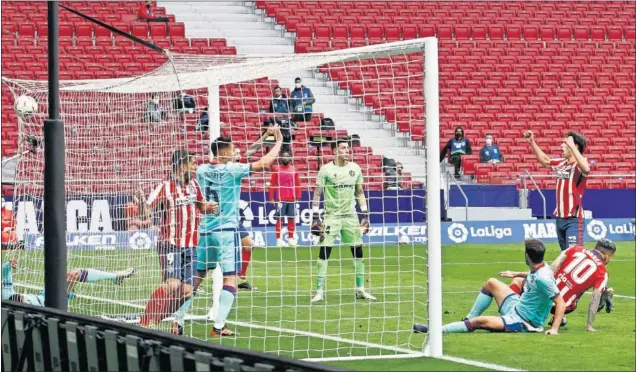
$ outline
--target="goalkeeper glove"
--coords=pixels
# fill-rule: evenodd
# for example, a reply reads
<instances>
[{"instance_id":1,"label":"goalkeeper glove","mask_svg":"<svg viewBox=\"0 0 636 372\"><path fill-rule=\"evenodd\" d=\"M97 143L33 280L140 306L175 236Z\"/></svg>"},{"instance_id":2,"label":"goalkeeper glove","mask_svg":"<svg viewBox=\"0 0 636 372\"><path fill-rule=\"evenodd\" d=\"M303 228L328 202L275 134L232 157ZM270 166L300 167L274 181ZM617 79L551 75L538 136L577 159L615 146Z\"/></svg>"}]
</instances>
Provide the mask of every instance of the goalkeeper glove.
<instances>
[{"instance_id":1,"label":"goalkeeper glove","mask_svg":"<svg viewBox=\"0 0 636 372\"><path fill-rule=\"evenodd\" d=\"M311 234L316 236L320 236L322 233L322 227L320 219L318 213L314 212L313 219L311 226Z\"/></svg>"},{"instance_id":2,"label":"goalkeeper glove","mask_svg":"<svg viewBox=\"0 0 636 372\"><path fill-rule=\"evenodd\" d=\"M362 234L367 234L369 231L370 224L369 213L367 212L361 212L360 215L360 225L362 230Z\"/></svg>"}]
</instances>

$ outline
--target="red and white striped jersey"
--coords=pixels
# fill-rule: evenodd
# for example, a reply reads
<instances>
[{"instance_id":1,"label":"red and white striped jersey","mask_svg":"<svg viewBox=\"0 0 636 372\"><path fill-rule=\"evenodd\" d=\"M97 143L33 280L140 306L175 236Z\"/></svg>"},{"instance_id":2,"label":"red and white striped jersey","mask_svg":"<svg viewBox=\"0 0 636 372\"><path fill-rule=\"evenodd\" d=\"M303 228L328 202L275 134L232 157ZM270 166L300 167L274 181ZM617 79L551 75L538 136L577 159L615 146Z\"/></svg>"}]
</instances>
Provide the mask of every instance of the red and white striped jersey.
<instances>
[{"instance_id":1,"label":"red and white striped jersey","mask_svg":"<svg viewBox=\"0 0 636 372\"><path fill-rule=\"evenodd\" d=\"M564 251L566 258L559 268L555 273L556 283L561 295L565 302L566 306L575 305L584 292L591 288L596 288L604 290L608 280L608 275L605 264L600 254L596 251L588 250L581 246L574 246Z\"/></svg>"},{"instance_id":2,"label":"red and white striped jersey","mask_svg":"<svg viewBox=\"0 0 636 372\"><path fill-rule=\"evenodd\" d=\"M586 183L587 177L578 166L576 162L569 163L566 159L563 158L559 159L554 159L550 160L550 165L555 172L557 177L556 192L556 207L554 213L555 216L560 218L577 217L583 218L582 199Z\"/></svg>"},{"instance_id":3,"label":"red and white striped jersey","mask_svg":"<svg viewBox=\"0 0 636 372\"><path fill-rule=\"evenodd\" d=\"M198 242L198 233L200 216L197 204L205 201L199 185L196 179L192 179L186 186L179 181L169 177L158 185L149 196L146 203L154 208L160 205L162 213L162 219L161 236L164 241L172 245L183 248L192 248L197 246Z\"/></svg>"}]
</instances>

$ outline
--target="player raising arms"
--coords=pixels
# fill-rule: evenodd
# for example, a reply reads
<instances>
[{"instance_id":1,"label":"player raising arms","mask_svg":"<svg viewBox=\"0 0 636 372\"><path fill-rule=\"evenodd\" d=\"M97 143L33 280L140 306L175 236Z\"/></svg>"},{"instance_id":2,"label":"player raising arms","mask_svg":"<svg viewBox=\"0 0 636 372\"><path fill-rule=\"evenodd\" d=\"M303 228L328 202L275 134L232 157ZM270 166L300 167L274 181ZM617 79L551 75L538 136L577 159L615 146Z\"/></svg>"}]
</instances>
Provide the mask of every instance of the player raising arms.
<instances>
[{"instance_id":1,"label":"player raising arms","mask_svg":"<svg viewBox=\"0 0 636 372\"><path fill-rule=\"evenodd\" d=\"M525 240L525 260L530 270L521 296L511 290L505 283L493 278L489 279L482 288L470 312L463 321L448 324L442 327L442 333L465 333L480 329L492 331L519 332L542 332L553 301L555 305L555 322L546 334L556 335L565 309L565 302L559 294L553 272L543 261L545 252L545 245L540 241L535 239ZM494 316L480 316L492 303L493 297L499 307L500 317ZM414 324L413 329L415 333L428 333L428 325Z\"/></svg>"},{"instance_id":2,"label":"player raising arms","mask_svg":"<svg viewBox=\"0 0 636 372\"><path fill-rule=\"evenodd\" d=\"M79 283L91 283L103 281L111 281L117 285L121 284L124 280L134 275L134 268L129 268L125 270L116 272L109 272L93 269L74 269L67 272L67 298L70 302L75 296L75 286ZM31 294L20 294L15 292L13 284L12 269L16 268L18 264L18 260L14 258L10 260L2 265L2 300L8 300L38 306L44 306L45 297L44 288L39 295Z\"/></svg>"},{"instance_id":3,"label":"player raising arms","mask_svg":"<svg viewBox=\"0 0 636 372\"><path fill-rule=\"evenodd\" d=\"M584 292L593 287L593 290L588 310L587 331L595 331L593 324L596 313L606 306L606 311L611 312L613 305L611 297L613 290L605 288L608 278L606 267L616 252L616 245L610 239L600 239L593 250L587 250L581 246L575 246L563 251L551 266L556 279L556 284L561 296L566 304L565 315L576 309L578 301ZM500 276L514 279L510 287L516 294L521 294L527 273L521 272L504 271L499 274ZM562 327L568 322L564 316L561 325Z\"/></svg>"},{"instance_id":4,"label":"player raising arms","mask_svg":"<svg viewBox=\"0 0 636 372\"><path fill-rule=\"evenodd\" d=\"M582 154L586 148L587 140L583 135L574 131L569 131L561 146L562 150L562 158L552 159L541 150L536 142L532 131L528 130L524 134L541 164L554 170L557 176L556 191L556 207L554 213L556 217L556 225L559 244L562 251L578 243L582 245L583 212L582 199L586 182L590 169L587 159Z\"/></svg>"},{"instance_id":5,"label":"player raising arms","mask_svg":"<svg viewBox=\"0 0 636 372\"><path fill-rule=\"evenodd\" d=\"M362 186L363 178L360 166L353 162L349 162L349 138L338 138L332 145L332 149L335 154L335 159L321 167L318 174L313 199L313 220L311 228L311 233L320 237L320 251L317 263L316 294L311 300L312 303L324 300L324 289L329 257L337 236L341 235L341 245L350 245L354 261L356 290L354 295L359 299L377 300L374 296L364 290L364 273L365 267L363 259L362 235L368 231L369 227L368 213L364 191ZM322 225L319 218L319 208L324 189L324 206L325 214ZM361 220L359 221L355 207L357 199L361 214Z\"/></svg>"},{"instance_id":6,"label":"player raising arms","mask_svg":"<svg viewBox=\"0 0 636 372\"><path fill-rule=\"evenodd\" d=\"M214 337L231 336L235 334L225 326L226 321L233 304L236 293L237 281L237 274L240 268L240 261L238 261L238 237L241 184L243 179L253 172L261 171L269 167L276 159L282 144L282 135L278 127L271 128L276 138L276 143L270 151L260 160L251 164L238 164L231 161L235 158L234 147L230 137L219 137L212 143L211 148L217 164L206 164L199 167L195 173L207 200L213 200L219 204L219 211L212 215L204 216L201 227L197 268L198 273L195 288L206 275L208 270L214 269L219 262L223 272L223 288L220 294L218 310L210 336Z\"/></svg>"},{"instance_id":7,"label":"player raising arms","mask_svg":"<svg viewBox=\"0 0 636 372\"><path fill-rule=\"evenodd\" d=\"M198 183L193 177L196 167L195 157L183 148L172 152L172 171L151 193L143 206L142 214L150 218L151 208L161 205L162 217L161 239L157 247L160 258L163 282L152 294L146 306L145 311L140 320L141 326L147 326L152 323L156 323L174 313L175 320L172 329L173 334L182 334L183 326L183 317L191 305L193 290L192 286L194 277L196 260L195 251L198 242L199 212L206 214L217 213L218 205L214 202L207 202L204 198Z\"/></svg>"}]
</instances>

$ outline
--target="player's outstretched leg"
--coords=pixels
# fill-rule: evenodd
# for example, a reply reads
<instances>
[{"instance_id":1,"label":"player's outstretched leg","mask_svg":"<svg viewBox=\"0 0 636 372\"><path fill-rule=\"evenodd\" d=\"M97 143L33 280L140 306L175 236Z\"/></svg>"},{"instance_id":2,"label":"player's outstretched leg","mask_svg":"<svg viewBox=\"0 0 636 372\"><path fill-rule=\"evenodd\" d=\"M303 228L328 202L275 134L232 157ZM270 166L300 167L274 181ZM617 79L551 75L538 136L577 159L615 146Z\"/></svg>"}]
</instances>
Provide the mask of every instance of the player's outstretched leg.
<instances>
[{"instance_id":1,"label":"player's outstretched leg","mask_svg":"<svg viewBox=\"0 0 636 372\"><path fill-rule=\"evenodd\" d=\"M319 258L317 262L316 292L314 296L311 300L311 303L322 301L324 298L324 293L325 279L327 272L328 264L328 260L331 253L332 247L320 246Z\"/></svg>"},{"instance_id":2,"label":"player's outstretched leg","mask_svg":"<svg viewBox=\"0 0 636 372\"><path fill-rule=\"evenodd\" d=\"M126 279L134 275L134 268L129 268L121 271L113 272L109 272L88 268L90 269L75 269L68 271L66 276L67 280L67 295L72 297L73 289L77 283L92 283L102 281L111 281L115 284L119 285Z\"/></svg>"},{"instance_id":3,"label":"player's outstretched leg","mask_svg":"<svg viewBox=\"0 0 636 372\"><path fill-rule=\"evenodd\" d=\"M253 242L250 236L246 231L244 236L241 232L241 242L242 256L241 267L239 275L239 279L242 281L238 285L238 289L248 290L252 290L253 288L250 282L246 280L247 272L252 256Z\"/></svg>"},{"instance_id":4,"label":"player's outstretched leg","mask_svg":"<svg viewBox=\"0 0 636 372\"><path fill-rule=\"evenodd\" d=\"M468 315L463 319L472 319L480 316L491 304L494 298L500 308L500 312L503 314L507 313L507 309L503 309L506 301L510 296L516 295L514 291L506 284L494 278L490 278L483 286L474 303Z\"/></svg>"},{"instance_id":5,"label":"player's outstretched leg","mask_svg":"<svg viewBox=\"0 0 636 372\"><path fill-rule=\"evenodd\" d=\"M353 258L354 267L355 273L355 279L356 289L355 293L357 299L365 299L373 301L377 299L365 290L364 285L365 265L363 259L363 250L362 246L351 247L351 251Z\"/></svg>"},{"instance_id":6,"label":"player's outstretched leg","mask_svg":"<svg viewBox=\"0 0 636 372\"><path fill-rule=\"evenodd\" d=\"M478 329L482 329L492 331L494 332L506 330L506 326L502 317L486 316L481 316L479 317L465 320L444 325L442 328L442 333L468 333ZM428 333L428 326L423 324L413 324L413 333Z\"/></svg>"}]
</instances>

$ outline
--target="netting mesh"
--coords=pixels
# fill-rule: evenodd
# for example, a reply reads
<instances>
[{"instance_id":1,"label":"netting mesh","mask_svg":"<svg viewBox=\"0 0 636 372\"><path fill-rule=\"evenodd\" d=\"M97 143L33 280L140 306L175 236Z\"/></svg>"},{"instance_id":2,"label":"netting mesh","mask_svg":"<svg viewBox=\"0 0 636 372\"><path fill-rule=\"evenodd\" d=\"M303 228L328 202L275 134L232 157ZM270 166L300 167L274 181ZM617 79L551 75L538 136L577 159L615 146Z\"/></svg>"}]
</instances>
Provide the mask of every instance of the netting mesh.
<instances>
[{"instance_id":1,"label":"netting mesh","mask_svg":"<svg viewBox=\"0 0 636 372\"><path fill-rule=\"evenodd\" d=\"M170 155L175 149L185 148L195 153L199 164L209 161L210 133L228 135L243 152L242 163L259 159L269 145L252 147L263 135L263 122L274 117L292 119L296 126L288 143L306 195L314 186L318 168L334 159L328 142L343 135L360 134L360 141L353 141L352 160L361 166L373 225L364 249L366 268L365 287L379 299L375 302L355 300L352 258L347 246L333 251L327 276L326 300L317 306L309 303L315 280L316 243L308 232L310 220L308 195L297 204L297 248L278 246L274 234L273 207L267 203L270 171L252 174L242 186L242 224L247 226L256 248L247 279L258 289L239 293L228 321L241 335L224 343L304 358L412 353L421 350L423 337L411 333L412 322L426 319L426 287L425 206L420 182L406 173L387 173L383 156L372 150L379 142L397 150L395 156L418 157L424 165L424 156L419 154L424 128L423 63L423 41L417 40L316 54L271 58L244 58L232 56L171 55L171 61L151 73L136 78L61 82L61 116L65 123L67 218L69 268L91 268L112 272L132 267L137 273L119 285L106 281L75 286L77 297L68 304L72 311L103 317L141 312L154 288L161 284L161 271L154 243L159 238L160 210L149 220L140 214L139 204L171 170ZM22 157L17 165L14 207L19 238L25 242L26 250L8 254L21 260L14 278L18 290L36 293L43 286L42 239L43 152ZM39 104L37 113L20 119L20 138L42 138L42 123L48 113L46 82L4 79L16 97L23 94L33 97ZM195 299L185 331L193 337L208 339L212 324L206 316L211 305L211 286L208 279ZM296 76L312 89L316 102L311 117L294 115L291 93ZM273 89L279 85L287 98L291 114L269 112ZM335 128L320 127L324 117L337 119ZM192 99L195 107L183 107L182 92ZM20 151L29 145L22 142Z\"/></svg>"}]
</instances>

